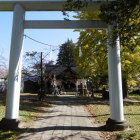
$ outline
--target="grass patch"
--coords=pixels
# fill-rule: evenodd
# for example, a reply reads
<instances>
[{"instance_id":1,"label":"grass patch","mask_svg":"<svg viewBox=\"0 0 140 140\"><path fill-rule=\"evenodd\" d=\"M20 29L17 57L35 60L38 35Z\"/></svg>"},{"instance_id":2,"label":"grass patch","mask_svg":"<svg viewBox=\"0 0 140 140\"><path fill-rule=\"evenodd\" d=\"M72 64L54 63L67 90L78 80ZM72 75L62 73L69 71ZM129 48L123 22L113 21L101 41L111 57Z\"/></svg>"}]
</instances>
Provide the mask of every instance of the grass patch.
<instances>
[{"instance_id":1,"label":"grass patch","mask_svg":"<svg viewBox=\"0 0 140 140\"><path fill-rule=\"evenodd\" d=\"M91 113L98 123L105 123L106 121L109 117L109 109L108 105L96 104L89 104L91 105L87 105L88 109Z\"/></svg>"},{"instance_id":2,"label":"grass patch","mask_svg":"<svg viewBox=\"0 0 140 140\"><path fill-rule=\"evenodd\" d=\"M138 94L130 93L129 95L129 99L133 99L140 100L140 94Z\"/></svg>"},{"instance_id":3,"label":"grass patch","mask_svg":"<svg viewBox=\"0 0 140 140\"><path fill-rule=\"evenodd\" d=\"M128 122L131 128L135 131L139 131L140 133L140 109L139 105L137 105L133 104L135 105L124 105L125 118Z\"/></svg>"},{"instance_id":4,"label":"grass patch","mask_svg":"<svg viewBox=\"0 0 140 140\"><path fill-rule=\"evenodd\" d=\"M0 120L4 117L5 113L5 106L0 105Z\"/></svg>"},{"instance_id":5,"label":"grass patch","mask_svg":"<svg viewBox=\"0 0 140 140\"><path fill-rule=\"evenodd\" d=\"M132 105L132 101L130 99L134 99L133 98L129 98L130 101L131 102L126 101L128 102L124 104L124 108L125 118L130 126L131 129L128 131L123 131L107 132L103 132L104 135L108 137L109 134L109 140L139 140L140 138L140 106L139 108L140 102L136 102L136 100ZM86 107L91 113L95 119L98 123L105 124L105 123L109 117L110 112L109 111L109 106L107 102L106 101L95 99L92 104L86 105ZM138 95L138 97L137 100L139 97Z\"/></svg>"},{"instance_id":6,"label":"grass patch","mask_svg":"<svg viewBox=\"0 0 140 140\"><path fill-rule=\"evenodd\" d=\"M20 132L16 131L0 131L0 140L12 140L17 139L15 138L22 133L19 131Z\"/></svg>"},{"instance_id":7,"label":"grass patch","mask_svg":"<svg viewBox=\"0 0 140 140\"><path fill-rule=\"evenodd\" d=\"M5 97L0 94L0 120L4 117L5 113Z\"/></svg>"},{"instance_id":8,"label":"grass patch","mask_svg":"<svg viewBox=\"0 0 140 140\"><path fill-rule=\"evenodd\" d=\"M140 139L140 135L139 132L124 132L126 133L122 132L119 132L111 136L111 140L139 140Z\"/></svg>"},{"instance_id":9,"label":"grass patch","mask_svg":"<svg viewBox=\"0 0 140 140\"><path fill-rule=\"evenodd\" d=\"M32 121L34 120L44 112L44 108L46 109L48 106L48 102L45 101L45 102L38 101L38 99L37 94L36 94L25 93L21 94L20 104L20 108L19 115L21 121L22 119L22 122L25 122L24 128L28 127L30 126ZM17 138L20 134L25 132L27 130L25 129L23 129L23 132L22 130L12 131L1 131L0 129L0 140L13 140ZM0 97L0 121L5 115L5 97Z\"/></svg>"}]
</instances>

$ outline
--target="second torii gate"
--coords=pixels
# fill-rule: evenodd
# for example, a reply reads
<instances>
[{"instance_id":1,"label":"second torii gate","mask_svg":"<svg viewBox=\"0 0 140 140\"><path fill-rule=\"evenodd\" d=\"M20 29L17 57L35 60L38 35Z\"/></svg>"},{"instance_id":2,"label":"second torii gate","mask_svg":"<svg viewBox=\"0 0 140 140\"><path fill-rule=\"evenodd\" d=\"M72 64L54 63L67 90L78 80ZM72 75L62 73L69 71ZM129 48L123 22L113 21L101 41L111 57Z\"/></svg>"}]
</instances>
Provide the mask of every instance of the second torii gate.
<instances>
[{"instance_id":1,"label":"second torii gate","mask_svg":"<svg viewBox=\"0 0 140 140\"><path fill-rule=\"evenodd\" d=\"M64 29L97 28L95 29L106 28L108 32L111 32L113 25L108 25L102 21L93 21L95 20L90 21L84 20L85 21L77 20L73 21L55 20L51 21L45 20L42 21L38 20L25 20L25 11L63 11L63 6L66 2L66 0L0 0L0 11L14 11L13 22L11 45L10 58L9 69L8 84L6 102L6 111L5 118L2 119L0 123L0 128L7 126L7 129L14 129L18 127L19 119L19 111L20 89L21 78L22 60L22 52L23 48L22 45L23 43L24 29ZM127 124L124 118L123 106L122 89L121 71L120 50L120 42L118 37L114 46L110 46L111 39L108 39L108 62L109 82L110 104L110 118L108 119L106 125L114 129L118 129L122 130L126 128ZM90 5L86 8L91 10L98 9L102 3L107 2L104 0L90 0ZM107 0L112 1L114 0Z\"/></svg>"}]
</instances>

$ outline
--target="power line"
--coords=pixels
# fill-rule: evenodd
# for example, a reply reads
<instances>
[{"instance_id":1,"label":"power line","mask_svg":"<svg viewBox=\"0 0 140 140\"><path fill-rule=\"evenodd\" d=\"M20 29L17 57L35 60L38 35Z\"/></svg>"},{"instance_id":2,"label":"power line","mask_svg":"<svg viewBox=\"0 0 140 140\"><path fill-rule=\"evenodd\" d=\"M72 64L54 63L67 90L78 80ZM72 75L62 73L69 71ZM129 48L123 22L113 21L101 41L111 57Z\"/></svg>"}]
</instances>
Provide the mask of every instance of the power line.
<instances>
[{"instance_id":1,"label":"power line","mask_svg":"<svg viewBox=\"0 0 140 140\"><path fill-rule=\"evenodd\" d=\"M47 57L51 52L51 51L54 52L59 49L54 49L50 51L43 57L43 59Z\"/></svg>"},{"instance_id":2,"label":"power line","mask_svg":"<svg viewBox=\"0 0 140 140\"><path fill-rule=\"evenodd\" d=\"M50 52L46 54L43 58L44 60L50 53Z\"/></svg>"},{"instance_id":3,"label":"power line","mask_svg":"<svg viewBox=\"0 0 140 140\"><path fill-rule=\"evenodd\" d=\"M31 40L40 44L52 47L58 47L60 46L56 46L45 43L37 40L25 34L24 35L24 36Z\"/></svg>"},{"instance_id":4,"label":"power line","mask_svg":"<svg viewBox=\"0 0 140 140\"><path fill-rule=\"evenodd\" d=\"M45 59L51 52L54 52L60 49L58 49L59 46L50 45L46 43L39 41L25 34L24 33L25 39L27 37L29 39L35 42L46 46L50 46L51 48L51 50L41 59ZM57 47L57 49L52 49L52 47ZM44 49L49 50L47 48Z\"/></svg>"}]
</instances>

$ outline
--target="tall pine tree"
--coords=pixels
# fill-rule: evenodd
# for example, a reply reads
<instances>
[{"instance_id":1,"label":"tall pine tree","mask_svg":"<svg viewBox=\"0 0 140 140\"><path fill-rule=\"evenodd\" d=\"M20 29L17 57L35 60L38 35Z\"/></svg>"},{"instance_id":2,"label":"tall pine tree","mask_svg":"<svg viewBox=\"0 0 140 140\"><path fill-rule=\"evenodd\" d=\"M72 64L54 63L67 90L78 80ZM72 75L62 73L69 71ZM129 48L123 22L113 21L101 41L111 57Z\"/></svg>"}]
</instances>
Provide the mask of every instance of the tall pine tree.
<instances>
[{"instance_id":1,"label":"tall pine tree","mask_svg":"<svg viewBox=\"0 0 140 140\"><path fill-rule=\"evenodd\" d=\"M60 51L58 55L57 63L56 64L64 66L70 66L68 67L75 66L74 55L73 54L73 50L75 46L76 45L72 42L73 41L68 39L65 43L60 46Z\"/></svg>"}]
</instances>

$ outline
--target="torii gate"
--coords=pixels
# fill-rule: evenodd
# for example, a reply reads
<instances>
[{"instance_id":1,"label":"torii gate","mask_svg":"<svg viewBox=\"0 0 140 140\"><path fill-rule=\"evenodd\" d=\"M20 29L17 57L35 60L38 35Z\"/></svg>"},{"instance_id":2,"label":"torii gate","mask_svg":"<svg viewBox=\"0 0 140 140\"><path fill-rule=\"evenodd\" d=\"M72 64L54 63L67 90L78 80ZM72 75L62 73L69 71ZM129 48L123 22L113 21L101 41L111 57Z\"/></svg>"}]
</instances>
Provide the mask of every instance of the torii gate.
<instances>
[{"instance_id":1,"label":"torii gate","mask_svg":"<svg viewBox=\"0 0 140 140\"><path fill-rule=\"evenodd\" d=\"M9 128L14 129L18 127L19 119L19 111L20 89L21 78L22 58L22 52L23 48L22 46L24 33L24 29L69 29L74 28L72 29L79 28L106 28L108 32L112 32L111 31L113 25L108 25L102 21L93 21L95 20L90 21L84 20L85 21L78 20L73 21L55 20L51 21L45 20L25 20L25 11L63 11L63 4L65 4L67 0L0 0L0 11L14 11L13 19L13 23L11 43L10 59L9 66L8 84L6 100L6 111L5 118L2 119L0 123L0 128L5 127ZM118 37L114 46L112 46L108 43L108 62L109 82L110 104L110 117L105 124L113 129L119 129L123 130L128 126L124 118L123 106L122 89L121 69L120 52L120 42ZM86 10L99 10L100 5L107 2L116 0L89 0L88 8L86 6ZM110 43L111 39L108 39Z\"/></svg>"}]
</instances>

